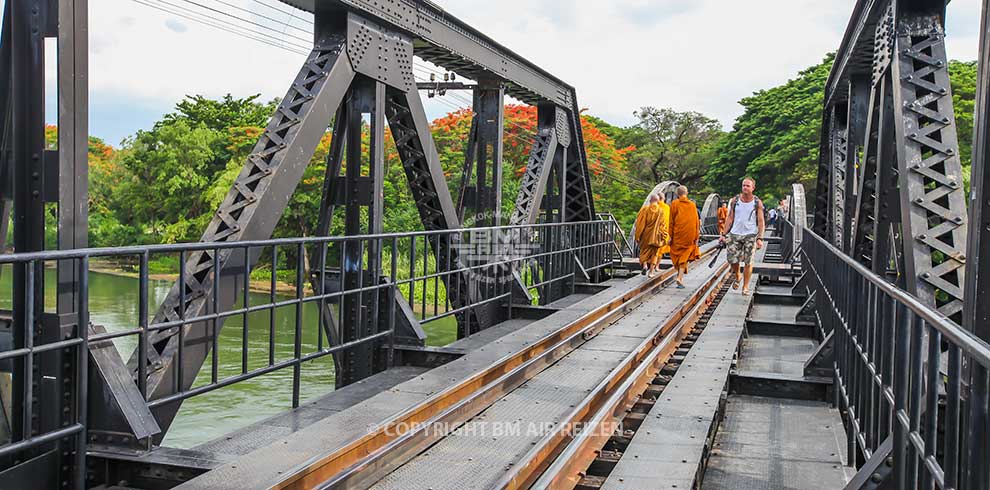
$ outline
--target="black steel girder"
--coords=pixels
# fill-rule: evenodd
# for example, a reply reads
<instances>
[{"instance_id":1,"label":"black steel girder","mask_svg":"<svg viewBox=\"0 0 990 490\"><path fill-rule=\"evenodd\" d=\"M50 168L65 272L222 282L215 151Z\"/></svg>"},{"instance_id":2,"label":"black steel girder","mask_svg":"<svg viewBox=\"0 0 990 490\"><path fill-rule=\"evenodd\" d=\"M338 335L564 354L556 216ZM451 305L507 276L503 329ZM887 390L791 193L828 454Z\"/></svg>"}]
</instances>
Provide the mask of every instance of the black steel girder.
<instances>
[{"instance_id":1,"label":"black steel girder","mask_svg":"<svg viewBox=\"0 0 990 490\"><path fill-rule=\"evenodd\" d=\"M338 34L319 39L247 160L245 165L203 236L203 242L233 242L270 237L332 116L342 101L355 75L345 51L347 40ZM174 285L153 321L158 323L212 312L213 282L220 279L218 305L220 310L229 309L234 302L243 279L245 259L242 252L221 253L218 259L220 271L214 270L213 252L201 252L189 255L186 264L186 283ZM209 351L209 326L205 322L186 326L183 366L178 366L179 337L177 328L159 330L150 336L146 353L135 352L128 364L135 376L142 358L147 364L147 393L150 400L190 388ZM164 434L179 408L179 402L160 406L155 413ZM258 257L250 257L247 263L252 264Z\"/></svg>"},{"instance_id":2,"label":"black steel girder","mask_svg":"<svg viewBox=\"0 0 990 490\"><path fill-rule=\"evenodd\" d=\"M431 2L422 0L281 0L286 4L311 12L315 10L317 3L321 8L334 9L346 9L388 27L411 35L414 39L416 55L426 60L474 80L497 77L506 81L506 91L509 95L533 105L546 101L570 109L574 102L574 89L536 65L503 46L468 24L452 16Z\"/></svg>"},{"instance_id":3,"label":"black steel girder","mask_svg":"<svg viewBox=\"0 0 990 490\"><path fill-rule=\"evenodd\" d=\"M990 298L990 0L984 0L983 14L981 20L981 31L975 111L971 187L972 191L969 206L969 218L971 225L967 250L968 263L964 294L966 298ZM990 342L990 301L971 301L964 303L963 326L984 340ZM984 454L976 461L985 461L988 454Z\"/></svg>"},{"instance_id":4,"label":"black steel girder","mask_svg":"<svg viewBox=\"0 0 990 490\"><path fill-rule=\"evenodd\" d=\"M473 116L464 154L464 164L457 202L458 218L464 226L497 226L501 224L503 151L504 89L498 81L480 83L473 91Z\"/></svg>"},{"instance_id":5,"label":"black steel girder","mask_svg":"<svg viewBox=\"0 0 990 490\"><path fill-rule=\"evenodd\" d=\"M945 46L945 34L943 24L944 2L923 2L929 5L898 5L894 22L895 36L891 73L894 84L893 94L901 206L902 239L904 244L904 273L907 290L938 309L941 313L958 321L963 305L965 252L967 232L965 198Z\"/></svg>"}]
</instances>

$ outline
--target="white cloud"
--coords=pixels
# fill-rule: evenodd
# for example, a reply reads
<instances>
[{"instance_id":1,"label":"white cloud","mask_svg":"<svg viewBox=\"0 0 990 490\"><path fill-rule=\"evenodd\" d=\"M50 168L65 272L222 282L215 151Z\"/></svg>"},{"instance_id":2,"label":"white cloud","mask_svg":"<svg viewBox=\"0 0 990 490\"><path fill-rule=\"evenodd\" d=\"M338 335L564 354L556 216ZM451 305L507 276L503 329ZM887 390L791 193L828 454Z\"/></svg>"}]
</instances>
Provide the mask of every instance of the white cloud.
<instances>
[{"instance_id":1,"label":"white cloud","mask_svg":"<svg viewBox=\"0 0 990 490\"><path fill-rule=\"evenodd\" d=\"M456 0L440 0L449 12L578 88L580 105L616 124L630 124L633 111L644 105L667 106L682 110L696 110L718 118L728 127L740 112L737 100L755 91L784 82L799 71L820 61L827 52L837 49L852 10L854 0L760 0L745 2L730 0ZM128 0L90 1L91 90L94 100L113 98L165 110L186 94L245 96L260 92L265 99L283 95L305 56L240 37ZM191 0L274 28L265 39L275 44L307 44L309 24L291 16L311 17L274 0L262 0L283 12L263 6L260 0ZM980 0L955 0L949 5L948 50L953 59L976 59ZM449 104L465 105L460 99L449 98L443 103L431 100L426 104L432 116L450 110ZM172 9L162 1L190 9L188 0L139 0ZM234 20L212 11L211 15L230 21ZM92 112L98 116L101 109L94 105Z\"/></svg>"}]
</instances>

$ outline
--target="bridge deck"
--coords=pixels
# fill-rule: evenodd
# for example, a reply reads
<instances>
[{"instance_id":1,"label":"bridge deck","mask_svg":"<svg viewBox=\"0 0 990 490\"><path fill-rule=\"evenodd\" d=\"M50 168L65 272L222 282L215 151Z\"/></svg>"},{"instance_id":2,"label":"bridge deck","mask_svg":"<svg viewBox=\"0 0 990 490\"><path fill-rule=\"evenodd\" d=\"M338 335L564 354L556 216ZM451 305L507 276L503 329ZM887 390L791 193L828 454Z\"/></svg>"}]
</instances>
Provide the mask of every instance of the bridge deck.
<instances>
[{"instance_id":1,"label":"bridge deck","mask_svg":"<svg viewBox=\"0 0 990 490\"><path fill-rule=\"evenodd\" d=\"M804 364L814 352L818 344L818 339L797 336L794 331L779 331L780 335L748 335L741 345L736 375L746 377L745 385L734 386L726 404L725 414L717 434L704 478L703 490L714 490L748 488L829 489L842 488L852 473L844 464L846 440L839 412L814 393L828 393L827 389L809 390L806 383L810 378L804 376ZM753 323L773 321L797 325L796 316L799 308L795 306L763 303L755 305L746 321ZM776 381L762 385L758 380L762 377Z\"/></svg>"},{"instance_id":2,"label":"bridge deck","mask_svg":"<svg viewBox=\"0 0 990 490\"><path fill-rule=\"evenodd\" d=\"M439 367L422 373L338 412L329 413L294 432L259 439L253 447L245 446L249 451L178 487L184 489L236 489L269 488L283 478L285 474L316 456L341 447L367 433L368 428L411 407L450 385L473 375L511 353L517 352L599 306L640 286L647 278L636 276L627 280L606 282L609 287L597 294L581 298L575 303L560 302L552 305L560 310L538 320L512 320L481 333L481 337L464 339L448 346L460 350L469 350L461 357ZM244 438L251 439L251 434L245 434Z\"/></svg>"},{"instance_id":3,"label":"bridge deck","mask_svg":"<svg viewBox=\"0 0 990 490\"><path fill-rule=\"evenodd\" d=\"M729 292L718 305L707 326L693 346L624 451L621 458L602 486L602 490L691 489L698 478L720 415L723 393L728 384L729 372L743 332L743 322L753 297Z\"/></svg>"},{"instance_id":4,"label":"bridge deck","mask_svg":"<svg viewBox=\"0 0 990 490\"><path fill-rule=\"evenodd\" d=\"M686 289L668 288L644 302L589 341L500 400L469 422L458 432L445 438L383 479L371 488L378 490L429 488L435 490L488 489L547 433L548 427L561 423L569 412L630 353L658 327L668 321L692 293L712 278L716 270L702 266L693 268L685 280Z\"/></svg>"}]
</instances>

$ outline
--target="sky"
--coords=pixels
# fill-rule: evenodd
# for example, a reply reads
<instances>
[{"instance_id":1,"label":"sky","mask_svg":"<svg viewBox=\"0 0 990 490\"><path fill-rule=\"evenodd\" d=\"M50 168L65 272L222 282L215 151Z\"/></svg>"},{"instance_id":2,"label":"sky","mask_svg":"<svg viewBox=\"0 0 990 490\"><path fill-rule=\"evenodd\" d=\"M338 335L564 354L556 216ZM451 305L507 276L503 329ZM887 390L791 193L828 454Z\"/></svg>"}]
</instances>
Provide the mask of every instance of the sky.
<instances>
[{"instance_id":1,"label":"sky","mask_svg":"<svg viewBox=\"0 0 990 490\"><path fill-rule=\"evenodd\" d=\"M742 110L736 101L758 90L784 83L802 69L815 64L838 46L856 0L499 0L433 0L451 13L575 87L581 107L615 125L634 124L633 111L647 105L702 112L717 119L728 129ZM222 96L229 93L239 98L259 93L264 100L283 95L297 72L311 35L311 16L274 0L90 0L90 133L115 145L138 129L147 129L185 95ZM951 59L971 60L977 57L980 0L953 0L948 8L947 49ZM468 104L468 94L452 94L425 102L431 119ZM48 121L55 123L55 56L49 56ZM246 35L249 39L190 20L205 14ZM438 69L420 61L415 73L422 80Z\"/></svg>"}]
</instances>

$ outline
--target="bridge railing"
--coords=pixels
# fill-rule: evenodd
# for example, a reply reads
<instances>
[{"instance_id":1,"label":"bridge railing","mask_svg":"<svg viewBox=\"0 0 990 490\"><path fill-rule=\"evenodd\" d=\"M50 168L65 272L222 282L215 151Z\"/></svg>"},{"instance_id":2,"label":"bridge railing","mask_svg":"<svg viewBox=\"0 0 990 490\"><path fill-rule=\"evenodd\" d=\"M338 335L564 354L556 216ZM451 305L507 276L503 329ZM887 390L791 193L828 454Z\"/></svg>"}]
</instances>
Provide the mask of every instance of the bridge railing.
<instances>
[{"instance_id":1,"label":"bridge railing","mask_svg":"<svg viewBox=\"0 0 990 490\"><path fill-rule=\"evenodd\" d=\"M292 407L299 406L302 364L330 355L354 353L354 363L372 363L372 373L391 365L399 322L421 325L493 305L503 312L521 301L548 302L550 288L564 289L612 265L611 254L615 239L612 221L592 221L343 237L293 238L225 243L201 243L85 249L0 255L0 265L23 269L23 282L12 285L28 292L27 304L41 304L35 293L42 274L57 263L74 262L81 278L76 326L60 338L43 340L35 336L40 320L31 307L8 321L15 334L11 345L0 344L0 367L13 381L13 435L0 439L0 459L70 436L79 437L78 447L84 454L89 352L102 348L114 351L128 345L134 350L124 382L136 382L141 399L152 412L189 398L283 369L292 369ZM32 394L42 382L37 357L71 350L77 397L62 429L42 434L31 429ZM127 326L106 329L91 325L90 318L106 313L90 310L89 287L95 263L134 264L136 299L122 296L112 308L130 315ZM163 258L173 258L183 297L179 305L190 305L198 297L210 298L199 314L187 314L191 307L178 311L176 318L151 314L157 296L165 292L153 266ZM202 291L189 286L200 265L212 265L209 274L222 270L220 280L199 280L213 290ZM230 325L225 340L239 343L241 349L217 349L224 321ZM192 264L192 258L204 253L212 264ZM520 288L535 293L532 300L520 299ZM318 306L316 322L310 305Z\"/></svg>"},{"instance_id":2,"label":"bridge railing","mask_svg":"<svg viewBox=\"0 0 990 490\"><path fill-rule=\"evenodd\" d=\"M990 429L988 425L988 369L990 365L990 345L856 262L816 234L806 228L799 253L803 266L812 279L809 285L818 292L815 297L816 315L825 332L833 332L836 404L845 414L850 456L860 454L868 461L875 454L892 456L892 465L879 464L875 472L893 471L894 488L985 488L990 469L986 458Z\"/></svg>"}]
</instances>

